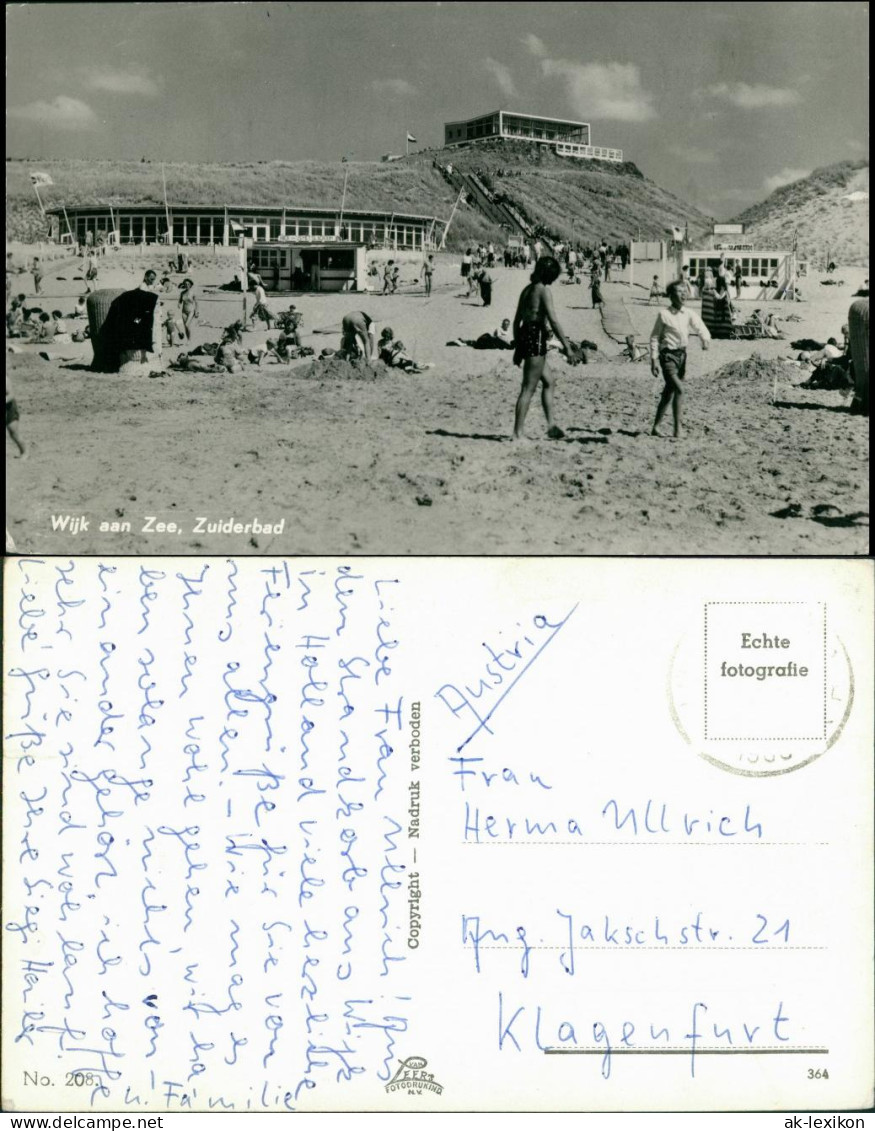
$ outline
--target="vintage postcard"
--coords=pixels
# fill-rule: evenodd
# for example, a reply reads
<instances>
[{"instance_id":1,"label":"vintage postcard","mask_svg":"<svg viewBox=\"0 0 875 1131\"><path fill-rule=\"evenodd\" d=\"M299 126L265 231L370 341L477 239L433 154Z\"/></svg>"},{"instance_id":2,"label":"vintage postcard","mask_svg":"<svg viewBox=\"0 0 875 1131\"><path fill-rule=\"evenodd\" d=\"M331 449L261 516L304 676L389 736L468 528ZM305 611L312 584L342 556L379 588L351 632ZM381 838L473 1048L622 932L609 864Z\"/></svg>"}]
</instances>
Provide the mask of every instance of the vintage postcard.
<instances>
[{"instance_id":1,"label":"vintage postcard","mask_svg":"<svg viewBox=\"0 0 875 1131\"><path fill-rule=\"evenodd\" d=\"M868 329L869 243L868 5L860 0L710 4L683 2L318 2L7 4L7 547L21 554L174 555L867 555L869 547Z\"/></svg>"},{"instance_id":2,"label":"vintage postcard","mask_svg":"<svg viewBox=\"0 0 875 1131\"><path fill-rule=\"evenodd\" d=\"M871 562L389 559L17 559L5 563L3 1108L8 1111L121 1112L132 1116L182 1112L851 1110L872 1104L873 571Z\"/></svg>"}]
</instances>

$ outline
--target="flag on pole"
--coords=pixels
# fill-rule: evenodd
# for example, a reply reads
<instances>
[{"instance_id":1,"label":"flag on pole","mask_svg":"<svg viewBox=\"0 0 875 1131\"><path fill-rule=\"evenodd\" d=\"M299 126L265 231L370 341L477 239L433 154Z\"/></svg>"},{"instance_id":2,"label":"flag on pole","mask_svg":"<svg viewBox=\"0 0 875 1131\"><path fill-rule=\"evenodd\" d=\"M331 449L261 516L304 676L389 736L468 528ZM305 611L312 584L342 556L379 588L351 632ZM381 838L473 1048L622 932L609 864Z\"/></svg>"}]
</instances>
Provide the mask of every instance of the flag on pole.
<instances>
[{"instance_id":1,"label":"flag on pole","mask_svg":"<svg viewBox=\"0 0 875 1131\"><path fill-rule=\"evenodd\" d=\"M229 220L229 226L230 230L235 233L241 233L245 231L245 227L241 224L233 220Z\"/></svg>"},{"instance_id":2,"label":"flag on pole","mask_svg":"<svg viewBox=\"0 0 875 1131\"><path fill-rule=\"evenodd\" d=\"M32 185L37 186L49 186L53 185L53 180L49 174L42 172L34 172L30 174Z\"/></svg>"},{"instance_id":3,"label":"flag on pole","mask_svg":"<svg viewBox=\"0 0 875 1131\"><path fill-rule=\"evenodd\" d=\"M417 139L408 131L407 134L407 141L410 142L416 143Z\"/></svg>"}]
</instances>

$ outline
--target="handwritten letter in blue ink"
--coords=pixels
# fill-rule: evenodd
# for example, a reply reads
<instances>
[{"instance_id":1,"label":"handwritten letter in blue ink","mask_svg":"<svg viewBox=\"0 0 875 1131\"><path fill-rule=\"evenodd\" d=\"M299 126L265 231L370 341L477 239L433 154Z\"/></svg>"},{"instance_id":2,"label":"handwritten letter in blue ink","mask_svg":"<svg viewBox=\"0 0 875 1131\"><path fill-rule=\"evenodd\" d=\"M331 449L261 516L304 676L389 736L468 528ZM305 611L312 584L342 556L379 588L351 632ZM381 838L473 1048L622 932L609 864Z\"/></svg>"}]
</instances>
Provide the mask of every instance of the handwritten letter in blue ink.
<instances>
[{"instance_id":1,"label":"handwritten letter in blue ink","mask_svg":"<svg viewBox=\"0 0 875 1131\"><path fill-rule=\"evenodd\" d=\"M871 1102L872 571L868 563L316 559L10 559L5 578L3 1104L9 1111L206 1112L404 1111L853 1108Z\"/></svg>"}]
</instances>

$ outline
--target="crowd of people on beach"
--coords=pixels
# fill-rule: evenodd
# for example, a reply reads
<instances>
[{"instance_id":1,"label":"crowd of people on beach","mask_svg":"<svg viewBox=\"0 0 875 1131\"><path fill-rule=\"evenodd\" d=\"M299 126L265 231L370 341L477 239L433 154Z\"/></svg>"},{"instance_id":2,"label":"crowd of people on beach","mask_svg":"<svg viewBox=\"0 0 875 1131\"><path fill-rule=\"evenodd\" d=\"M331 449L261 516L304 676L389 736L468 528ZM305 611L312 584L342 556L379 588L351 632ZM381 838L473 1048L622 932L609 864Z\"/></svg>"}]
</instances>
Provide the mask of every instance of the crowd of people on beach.
<instances>
[{"instance_id":1,"label":"crowd of people on beach","mask_svg":"<svg viewBox=\"0 0 875 1131\"><path fill-rule=\"evenodd\" d=\"M596 247L559 241L550 246L538 238L532 241L512 241L499 250L492 242L469 246L461 257L460 274L466 286L459 297L478 298L484 307L491 307L496 267L534 269L520 295L514 317L472 339L456 339L446 344L510 351L523 372L514 412L513 439L521 440L532 399L539 390L549 438L561 439L564 434L554 418L555 377L546 364L549 349L561 351L571 366L586 360L595 343L571 341L557 318L550 286L558 282L578 284L588 275L593 310L604 306L602 283L611 281L612 265L628 266L629 250L624 244L612 247L603 239ZM263 279L251 262L244 276L253 299L251 311L225 328L219 341L190 346L200 313L194 278L188 274L177 284L172 275L190 268L188 255L177 257L164 272L148 268L136 290L124 294L127 316L140 323L147 314L151 330L119 338L120 373L129 365L153 377L162 346L190 345L169 363L179 371L235 374L267 360L286 365L317 352L302 342L303 315L294 304L282 312L272 311ZM638 361L649 355L651 372L663 382L651 433L656 436L670 408L675 438L681 436L688 340L696 334L705 350L714 337L728 337L723 328L738 326L730 288L740 295L739 269L730 272L723 263L691 280L687 267L665 290L670 305L659 309L647 348L636 345L633 335L625 340L627 360ZM23 269L7 254L7 338L42 346L88 339L89 298L98 276L97 250L88 247L82 264L86 288L69 312L30 305L27 293L14 293L16 275L31 272L34 297L42 294L43 269L37 256ZM390 327L384 327L377 339L375 320L363 311L352 311L342 318L340 349L323 348L318 357L375 362L414 375L432 367L412 357ZM824 343L802 341L793 361L812 370L804 388L845 388L851 383L848 329L843 326L841 347L835 337ZM393 256L381 267L371 263L372 293L398 294L401 266ZM757 337L785 337L773 314L757 309L745 321ZM18 427L18 408L7 382L7 430L22 454L26 451ZM434 253L425 254L417 278L426 297L431 295L437 268ZM245 347L243 333L265 323L270 336L263 344ZM658 276L653 276L646 303L659 303L663 295ZM692 294L702 298L702 316L684 305Z\"/></svg>"}]
</instances>

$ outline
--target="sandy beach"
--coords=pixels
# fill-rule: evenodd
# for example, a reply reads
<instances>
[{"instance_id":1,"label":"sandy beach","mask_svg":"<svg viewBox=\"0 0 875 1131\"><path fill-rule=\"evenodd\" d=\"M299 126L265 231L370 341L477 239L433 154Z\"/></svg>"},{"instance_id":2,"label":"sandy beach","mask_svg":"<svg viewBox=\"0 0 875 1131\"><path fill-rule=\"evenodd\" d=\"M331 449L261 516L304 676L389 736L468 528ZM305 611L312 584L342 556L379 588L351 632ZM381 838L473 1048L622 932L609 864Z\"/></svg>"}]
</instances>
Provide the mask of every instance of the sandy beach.
<instances>
[{"instance_id":1,"label":"sandy beach","mask_svg":"<svg viewBox=\"0 0 875 1131\"><path fill-rule=\"evenodd\" d=\"M556 309L568 335L597 343L596 362L571 368L553 351L548 362L558 378L555 405L564 440L547 440L540 405L534 400L522 444L509 441L520 376L508 353L448 345L456 338L474 338L512 316L526 273L497 267L493 305L462 295L457 257L440 257L433 294L427 299L408 265L397 296L338 294L292 296L304 316L303 342L317 350L338 346L341 317L361 308L404 341L410 354L433 367L415 376L387 370L367 379L347 379L306 362L250 366L241 376L168 373L136 380L90 372L91 344L51 347L65 358L43 361L33 346L6 357L30 458L21 461L7 437L8 529L19 553L74 554L536 554L857 555L868 550L868 419L848 414L849 395L798 388L808 371L789 367L760 381L719 375L722 367L757 353L769 361L791 355L791 339L837 337L865 268L841 269L842 286L823 286L816 272L804 281L801 303L741 301L743 312L758 306L802 320L784 324L786 340L715 342L707 353L691 342L685 436L680 442L648 435L661 385L645 363L622 362L620 345L604 335L586 285L553 285ZM230 273L203 258L193 271L202 314L192 344L219 340L220 328L241 315L241 296L215 289ZM607 301L626 304L639 340L646 343L657 309L619 271L603 288ZM69 310L84 286L69 263L44 281L43 308ZM140 278L143 263L110 258L101 263L100 287L132 287ZM232 522L274 529L205 533L207 526ZM271 336L263 328L244 335L250 348ZM291 298L273 296L273 310L285 309ZM641 264L636 281L650 278Z\"/></svg>"}]
</instances>

